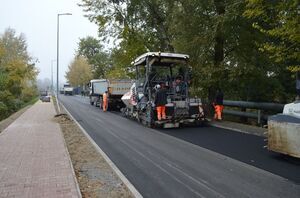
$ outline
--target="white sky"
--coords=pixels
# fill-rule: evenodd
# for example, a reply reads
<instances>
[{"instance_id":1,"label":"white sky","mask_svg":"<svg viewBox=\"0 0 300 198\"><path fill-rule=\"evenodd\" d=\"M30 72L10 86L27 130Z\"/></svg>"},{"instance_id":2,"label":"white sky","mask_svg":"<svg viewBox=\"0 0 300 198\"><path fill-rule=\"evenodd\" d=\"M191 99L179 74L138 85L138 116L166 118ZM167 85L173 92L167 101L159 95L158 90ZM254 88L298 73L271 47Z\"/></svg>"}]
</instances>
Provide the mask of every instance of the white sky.
<instances>
[{"instance_id":1,"label":"white sky","mask_svg":"<svg viewBox=\"0 0 300 198\"><path fill-rule=\"evenodd\" d=\"M51 60L56 59L56 43L57 21L57 14L62 13L71 12L72 16L60 16L60 41L59 72L60 83L66 81L64 76L69 64L74 57L75 51L77 49L79 38L83 38L89 35L90 36L97 37L97 26L93 23L89 22L87 18L83 16L85 14L77 4L82 2L79 0L0 0L0 35L9 27L15 29L17 34L23 33L25 34L28 46L28 50L31 55L40 61L36 64L40 71L38 78L41 79L47 78L51 79ZM56 62L53 63L54 82L56 82Z\"/></svg>"}]
</instances>

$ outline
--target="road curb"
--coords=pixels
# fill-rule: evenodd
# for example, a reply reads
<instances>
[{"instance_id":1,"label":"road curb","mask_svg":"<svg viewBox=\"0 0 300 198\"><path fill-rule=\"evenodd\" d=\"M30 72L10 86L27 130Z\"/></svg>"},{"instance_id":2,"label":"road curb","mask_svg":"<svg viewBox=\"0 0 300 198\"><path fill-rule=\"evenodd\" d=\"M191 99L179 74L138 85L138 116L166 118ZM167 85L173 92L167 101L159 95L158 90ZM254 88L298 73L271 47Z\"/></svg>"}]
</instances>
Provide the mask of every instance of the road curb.
<instances>
[{"instance_id":1,"label":"road curb","mask_svg":"<svg viewBox=\"0 0 300 198\"><path fill-rule=\"evenodd\" d=\"M230 130L242 133L245 133L250 134L248 132L238 129L230 127L228 127L220 125L213 123L207 123L207 125L219 128Z\"/></svg>"},{"instance_id":2,"label":"road curb","mask_svg":"<svg viewBox=\"0 0 300 198\"><path fill-rule=\"evenodd\" d=\"M69 161L70 166L71 166L73 178L75 179L75 184L77 192L79 196L79 198L82 198L82 195L80 189L79 184L76 177L75 170L72 163L69 151L68 150L67 145L63 136L62 131L61 132L61 133L64 143L65 148L69 157L68 159Z\"/></svg>"},{"instance_id":3,"label":"road curb","mask_svg":"<svg viewBox=\"0 0 300 198\"><path fill-rule=\"evenodd\" d=\"M209 123L208 121L207 125L210 126L220 128L229 130L241 133L253 135L261 137L266 137L265 134L258 133L254 133L250 132L244 130L231 127L224 126L219 124L213 123Z\"/></svg>"},{"instance_id":4,"label":"road curb","mask_svg":"<svg viewBox=\"0 0 300 198\"><path fill-rule=\"evenodd\" d=\"M118 176L121 180L126 186L128 188L135 198L143 198L143 197L133 185L125 176L117 167L112 161L105 153L95 142L89 135L86 131L76 120L71 114L65 107L61 102L59 104L61 105L71 118L77 125L81 130L83 133L94 147L102 156L108 164Z\"/></svg>"},{"instance_id":5,"label":"road curb","mask_svg":"<svg viewBox=\"0 0 300 198\"><path fill-rule=\"evenodd\" d=\"M79 197L80 198L82 198L82 195L80 189L79 184L76 177L75 170L72 163L69 151L68 150L66 142L62 132L61 126L59 126L60 128L61 136L63 140L64 146L68 156L69 156L68 159L69 163L71 167L72 173L72 175L74 179L77 193ZM51 103L55 111L56 111L53 101L51 99Z\"/></svg>"}]
</instances>

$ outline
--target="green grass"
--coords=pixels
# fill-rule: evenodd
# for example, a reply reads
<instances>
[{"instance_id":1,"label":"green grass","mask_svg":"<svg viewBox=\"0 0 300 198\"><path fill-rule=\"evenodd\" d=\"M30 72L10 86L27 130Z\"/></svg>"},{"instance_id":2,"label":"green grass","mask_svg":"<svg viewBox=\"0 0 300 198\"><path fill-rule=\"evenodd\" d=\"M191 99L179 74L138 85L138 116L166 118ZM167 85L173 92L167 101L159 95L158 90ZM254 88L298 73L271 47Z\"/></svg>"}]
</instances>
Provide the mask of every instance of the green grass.
<instances>
[{"instance_id":1,"label":"green grass","mask_svg":"<svg viewBox=\"0 0 300 198\"><path fill-rule=\"evenodd\" d=\"M34 98L26 103L23 104L19 110L29 105L33 105L35 103L39 100L39 97L38 96Z\"/></svg>"},{"instance_id":2,"label":"green grass","mask_svg":"<svg viewBox=\"0 0 300 198\"><path fill-rule=\"evenodd\" d=\"M39 99L39 97L37 96L35 97L31 100L21 105L22 106L15 111L8 113L4 117L0 117L0 121L1 121L9 117L13 114L30 105L32 105L38 101Z\"/></svg>"}]
</instances>

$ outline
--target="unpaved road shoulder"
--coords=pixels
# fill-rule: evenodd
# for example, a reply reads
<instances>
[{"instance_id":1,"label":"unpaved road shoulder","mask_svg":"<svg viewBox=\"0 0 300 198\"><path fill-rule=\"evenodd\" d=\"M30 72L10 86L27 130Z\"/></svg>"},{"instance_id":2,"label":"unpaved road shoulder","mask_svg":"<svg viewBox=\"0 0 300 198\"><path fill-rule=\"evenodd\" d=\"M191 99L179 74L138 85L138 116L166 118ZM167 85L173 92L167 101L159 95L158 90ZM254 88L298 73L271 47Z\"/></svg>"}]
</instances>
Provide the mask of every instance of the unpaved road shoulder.
<instances>
[{"instance_id":1,"label":"unpaved road shoulder","mask_svg":"<svg viewBox=\"0 0 300 198\"><path fill-rule=\"evenodd\" d=\"M110 197L114 198L125 197L134 197L118 176L114 172L101 155L94 147L74 121L73 121L66 115L62 115L55 118L54 117L55 121L59 122L63 133L68 150L70 154L71 159L79 185L83 197Z\"/></svg>"}]
</instances>

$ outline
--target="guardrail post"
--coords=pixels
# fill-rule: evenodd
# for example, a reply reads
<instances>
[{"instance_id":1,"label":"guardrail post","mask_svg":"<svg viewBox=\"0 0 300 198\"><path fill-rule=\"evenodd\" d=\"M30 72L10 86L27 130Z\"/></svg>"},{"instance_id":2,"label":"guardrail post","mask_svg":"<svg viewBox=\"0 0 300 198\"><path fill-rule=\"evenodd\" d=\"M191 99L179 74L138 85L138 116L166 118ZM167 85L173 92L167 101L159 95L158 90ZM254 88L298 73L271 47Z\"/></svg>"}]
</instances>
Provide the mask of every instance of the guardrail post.
<instances>
[{"instance_id":1,"label":"guardrail post","mask_svg":"<svg viewBox=\"0 0 300 198\"><path fill-rule=\"evenodd\" d=\"M258 118L257 122L259 123L257 124L261 124L261 110L259 110L257 111L258 117L256 118Z\"/></svg>"},{"instance_id":2,"label":"guardrail post","mask_svg":"<svg viewBox=\"0 0 300 198\"><path fill-rule=\"evenodd\" d=\"M246 123L248 120L246 116L244 117L240 117L240 121L243 123ZM242 107L241 110L241 112L246 112L246 108L244 107Z\"/></svg>"}]
</instances>

